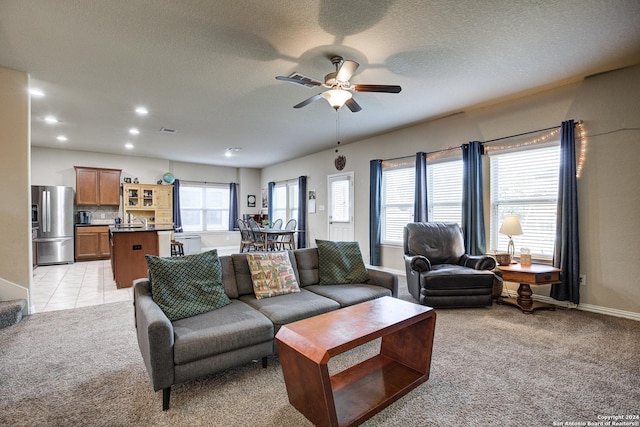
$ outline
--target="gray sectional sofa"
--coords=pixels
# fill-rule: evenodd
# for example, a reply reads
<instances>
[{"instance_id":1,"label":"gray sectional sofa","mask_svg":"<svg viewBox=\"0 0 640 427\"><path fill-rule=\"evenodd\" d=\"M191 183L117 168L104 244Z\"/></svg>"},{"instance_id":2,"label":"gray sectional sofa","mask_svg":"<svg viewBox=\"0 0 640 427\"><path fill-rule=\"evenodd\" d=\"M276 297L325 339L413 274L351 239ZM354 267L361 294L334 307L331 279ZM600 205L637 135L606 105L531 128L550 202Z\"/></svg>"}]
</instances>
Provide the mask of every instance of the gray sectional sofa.
<instances>
[{"instance_id":1,"label":"gray sectional sofa","mask_svg":"<svg viewBox=\"0 0 640 427\"><path fill-rule=\"evenodd\" d=\"M245 253L220 257L224 289L231 303L219 309L171 322L152 298L151 285L148 279L139 279L134 282L135 323L139 345L154 391L163 390L163 411L169 408L171 385L186 381L260 359L266 368L267 356L276 353L275 336L281 325L384 296L398 297L398 276L389 272L368 268L369 279L366 283L319 285L319 259L317 247L289 251L289 257L301 291L257 300L254 294L250 270Z\"/></svg>"}]
</instances>

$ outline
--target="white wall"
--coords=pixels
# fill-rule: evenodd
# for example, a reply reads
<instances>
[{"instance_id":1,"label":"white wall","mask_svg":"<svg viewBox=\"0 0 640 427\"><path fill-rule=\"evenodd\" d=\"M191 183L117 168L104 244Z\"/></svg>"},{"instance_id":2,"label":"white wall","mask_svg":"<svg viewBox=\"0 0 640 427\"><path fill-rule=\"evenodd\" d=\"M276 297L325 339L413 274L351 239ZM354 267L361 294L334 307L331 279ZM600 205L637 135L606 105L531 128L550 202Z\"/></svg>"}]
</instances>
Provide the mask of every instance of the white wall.
<instances>
[{"instance_id":1,"label":"white wall","mask_svg":"<svg viewBox=\"0 0 640 427\"><path fill-rule=\"evenodd\" d=\"M365 259L369 261L369 160L415 155L419 151L433 151L477 140L483 141L557 125L568 119L583 120L590 136L586 163L578 183L580 215L581 273L587 275L587 286L581 288L581 303L640 314L640 290L636 278L640 276L640 252L634 247L640 240L640 229L637 225L636 215L640 210L640 169L637 165L640 154L640 65L588 78L583 81L436 120L343 146L339 150L347 159L345 170L355 173L355 238L360 243ZM326 176L337 172L332 164L336 154L333 149L265 168L261 175L262 187L268 182L294 178L300 175L308 175L308 188L317 190L317 205L327 204ZM327 210L309 215L310 243L315 238L328 238ZM385 246L382 251L382 266L404 271L402 247ZM537 287L533 292L548 295L548 287Z\"/></svg>"},{"instance_id":2,"label":"white wall","mask_svg":"<svg viewBox=\"0 0 640 427\"><path fill-rule=\"evenodd\" d=\"M0 168L3 172L3 181L0 192L2 202L0 204L0 234L3 242L0 246L0 301L19 299L29 300L29 290L31 286L32 252L31 242L29 152L30 106L28 93L29 76L25 73L0 67Z\"/></svg>"}]
</instances>

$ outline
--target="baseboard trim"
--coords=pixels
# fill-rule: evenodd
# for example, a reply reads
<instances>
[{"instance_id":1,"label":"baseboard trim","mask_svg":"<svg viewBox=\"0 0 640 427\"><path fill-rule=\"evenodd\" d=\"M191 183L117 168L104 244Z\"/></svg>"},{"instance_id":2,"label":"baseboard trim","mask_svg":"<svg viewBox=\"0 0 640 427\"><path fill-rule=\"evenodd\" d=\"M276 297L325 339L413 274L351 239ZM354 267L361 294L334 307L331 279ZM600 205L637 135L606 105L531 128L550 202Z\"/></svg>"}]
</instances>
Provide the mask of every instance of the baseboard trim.
<instances>
[{"instance_id":1,"label":"baseboard trim","mask_svg":"<svg viewBox=\"0 0 640 427\"><path fill-rule=\"evenodd\" d=\"M560 307L575 309L586 311L617 317L625 318L637 321L640 321L640 313L610 308L591 304L581 304L577 305L567 301L559 301L547 296L539 295L534 295L531 297L535 300L556 305ZM514 290L506 289L502 292L507 294L508 296L516 298L518 293Z\"/></svg>"}]
</instances>

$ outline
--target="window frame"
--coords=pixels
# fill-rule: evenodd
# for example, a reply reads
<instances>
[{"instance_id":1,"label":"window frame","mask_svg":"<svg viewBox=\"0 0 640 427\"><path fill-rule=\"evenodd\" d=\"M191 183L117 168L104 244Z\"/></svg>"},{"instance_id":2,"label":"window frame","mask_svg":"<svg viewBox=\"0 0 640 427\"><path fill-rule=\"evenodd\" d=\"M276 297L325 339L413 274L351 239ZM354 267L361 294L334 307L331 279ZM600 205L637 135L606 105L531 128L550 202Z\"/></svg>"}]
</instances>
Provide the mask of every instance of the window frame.
<instances>
[{"instance_id":1,"label":"window frame","mask_svg":"<svg viewBox=\"0 0 640 427\"><path fill-rule=\"evenodd\" d=\"M381 244L392 246L403 246L403 230L405 224L414 220L415 181L415 158L410 161L407 159L399 162L388 161L383 162L382 169L381 190L380 209L381 231ZM410 174L413 181L410 193L404 197L402 202L393 202L387 203L388 187L390 183L388 181L389 173L398 171L400 170L407 170ZM388 221L389 208L397 209L401 212L407 210L410 219L402 225L402 230L394 232L397 240L389 238L388 228L389 220ZM395 183L395 188L402 188L408 186L407 181L403 180ZM401 219L394 221L396 230Z\"/></svg>"},{"instance_id":2,"label":"window frame","mask_svg":"<svg viewBox=\"0 0 640 427\"><path fill-rule=\"evenodd\" d=\"M182 228L186 232L213 232L228 231L229 218L230 212L230 193L229 184L200 182L181 182L180 191L180 209L183 220ZM200 199L201 203L200 207L185 207L182 198L186 189L201 189L201 195ZM212 189L223 192L223 207L207 207L207 191ZM184 219L189 217L188 213L194 212L199 212L200 222L200 226L197 228L184 224ZM221 223L213 226L207 222L208 212L221 212Z\"/></svg>"},{"instance_id":3,"label":"window frame","mask_svg":"<svg viewBox=\"0 0 640 427\"><path fill-rule=\"evenodd\" d=\"M521 146L514 144L515 148L494 148L489 151L489 164L490 176L489 183L490 205L490 224L489 243L491 252L506 252L509 237L498 233L505 215L517 215L524 233L519 236L513 236L515 247L515 257L519 258L521 248L525 247L529 248L533 259L546 263L552 260L555 247L555 229L557 217L557 208L558 194L557 189L559 174L560 142L559 137L547 142ZM539 158L533 158L529 161L534 163L538 175L543 175L555 173L555 178L547 177L545 187L540 184L545 181L536 181L526 174L534 172L534 166L528 171L519 170L524 183L521 187L526 187L526 182L537 182L537 188L548 188L544 195L532 195L508 198L496 197L497 182L500 178L497 174L494 162L501 156L516 154L525 155L531 155L537 150L545 150L548 157L553 157L552 151L556 151L557 164L541 162ZM536 221L527 220L527 213L537 208ZM550 231L542 233L531 230L547 229ZM545 215L553 218L544 221Z\"/></svg>"}]
</instances>

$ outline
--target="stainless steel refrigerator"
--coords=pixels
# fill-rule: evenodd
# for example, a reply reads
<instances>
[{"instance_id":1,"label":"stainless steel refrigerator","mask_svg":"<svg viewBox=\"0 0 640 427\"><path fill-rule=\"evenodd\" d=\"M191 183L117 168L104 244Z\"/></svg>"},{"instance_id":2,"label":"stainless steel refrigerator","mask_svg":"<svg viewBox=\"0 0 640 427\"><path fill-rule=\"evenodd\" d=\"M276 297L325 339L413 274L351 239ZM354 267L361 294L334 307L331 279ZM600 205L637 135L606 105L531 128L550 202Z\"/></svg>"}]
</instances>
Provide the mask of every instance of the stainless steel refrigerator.
<instances>
[{"instance_id":1,"label":"stainless steel refrigerator","mask_svg":"<svg viewBox=\"0 0 640 427\"><path fill-rule=\"evenodd\" d=\"M37 236L35 240L37 247L37 264L41 265L74 263L74 191L73 187L53 186L32 186L32 226L37 228Z\"/></svg>"}]
</instances>

